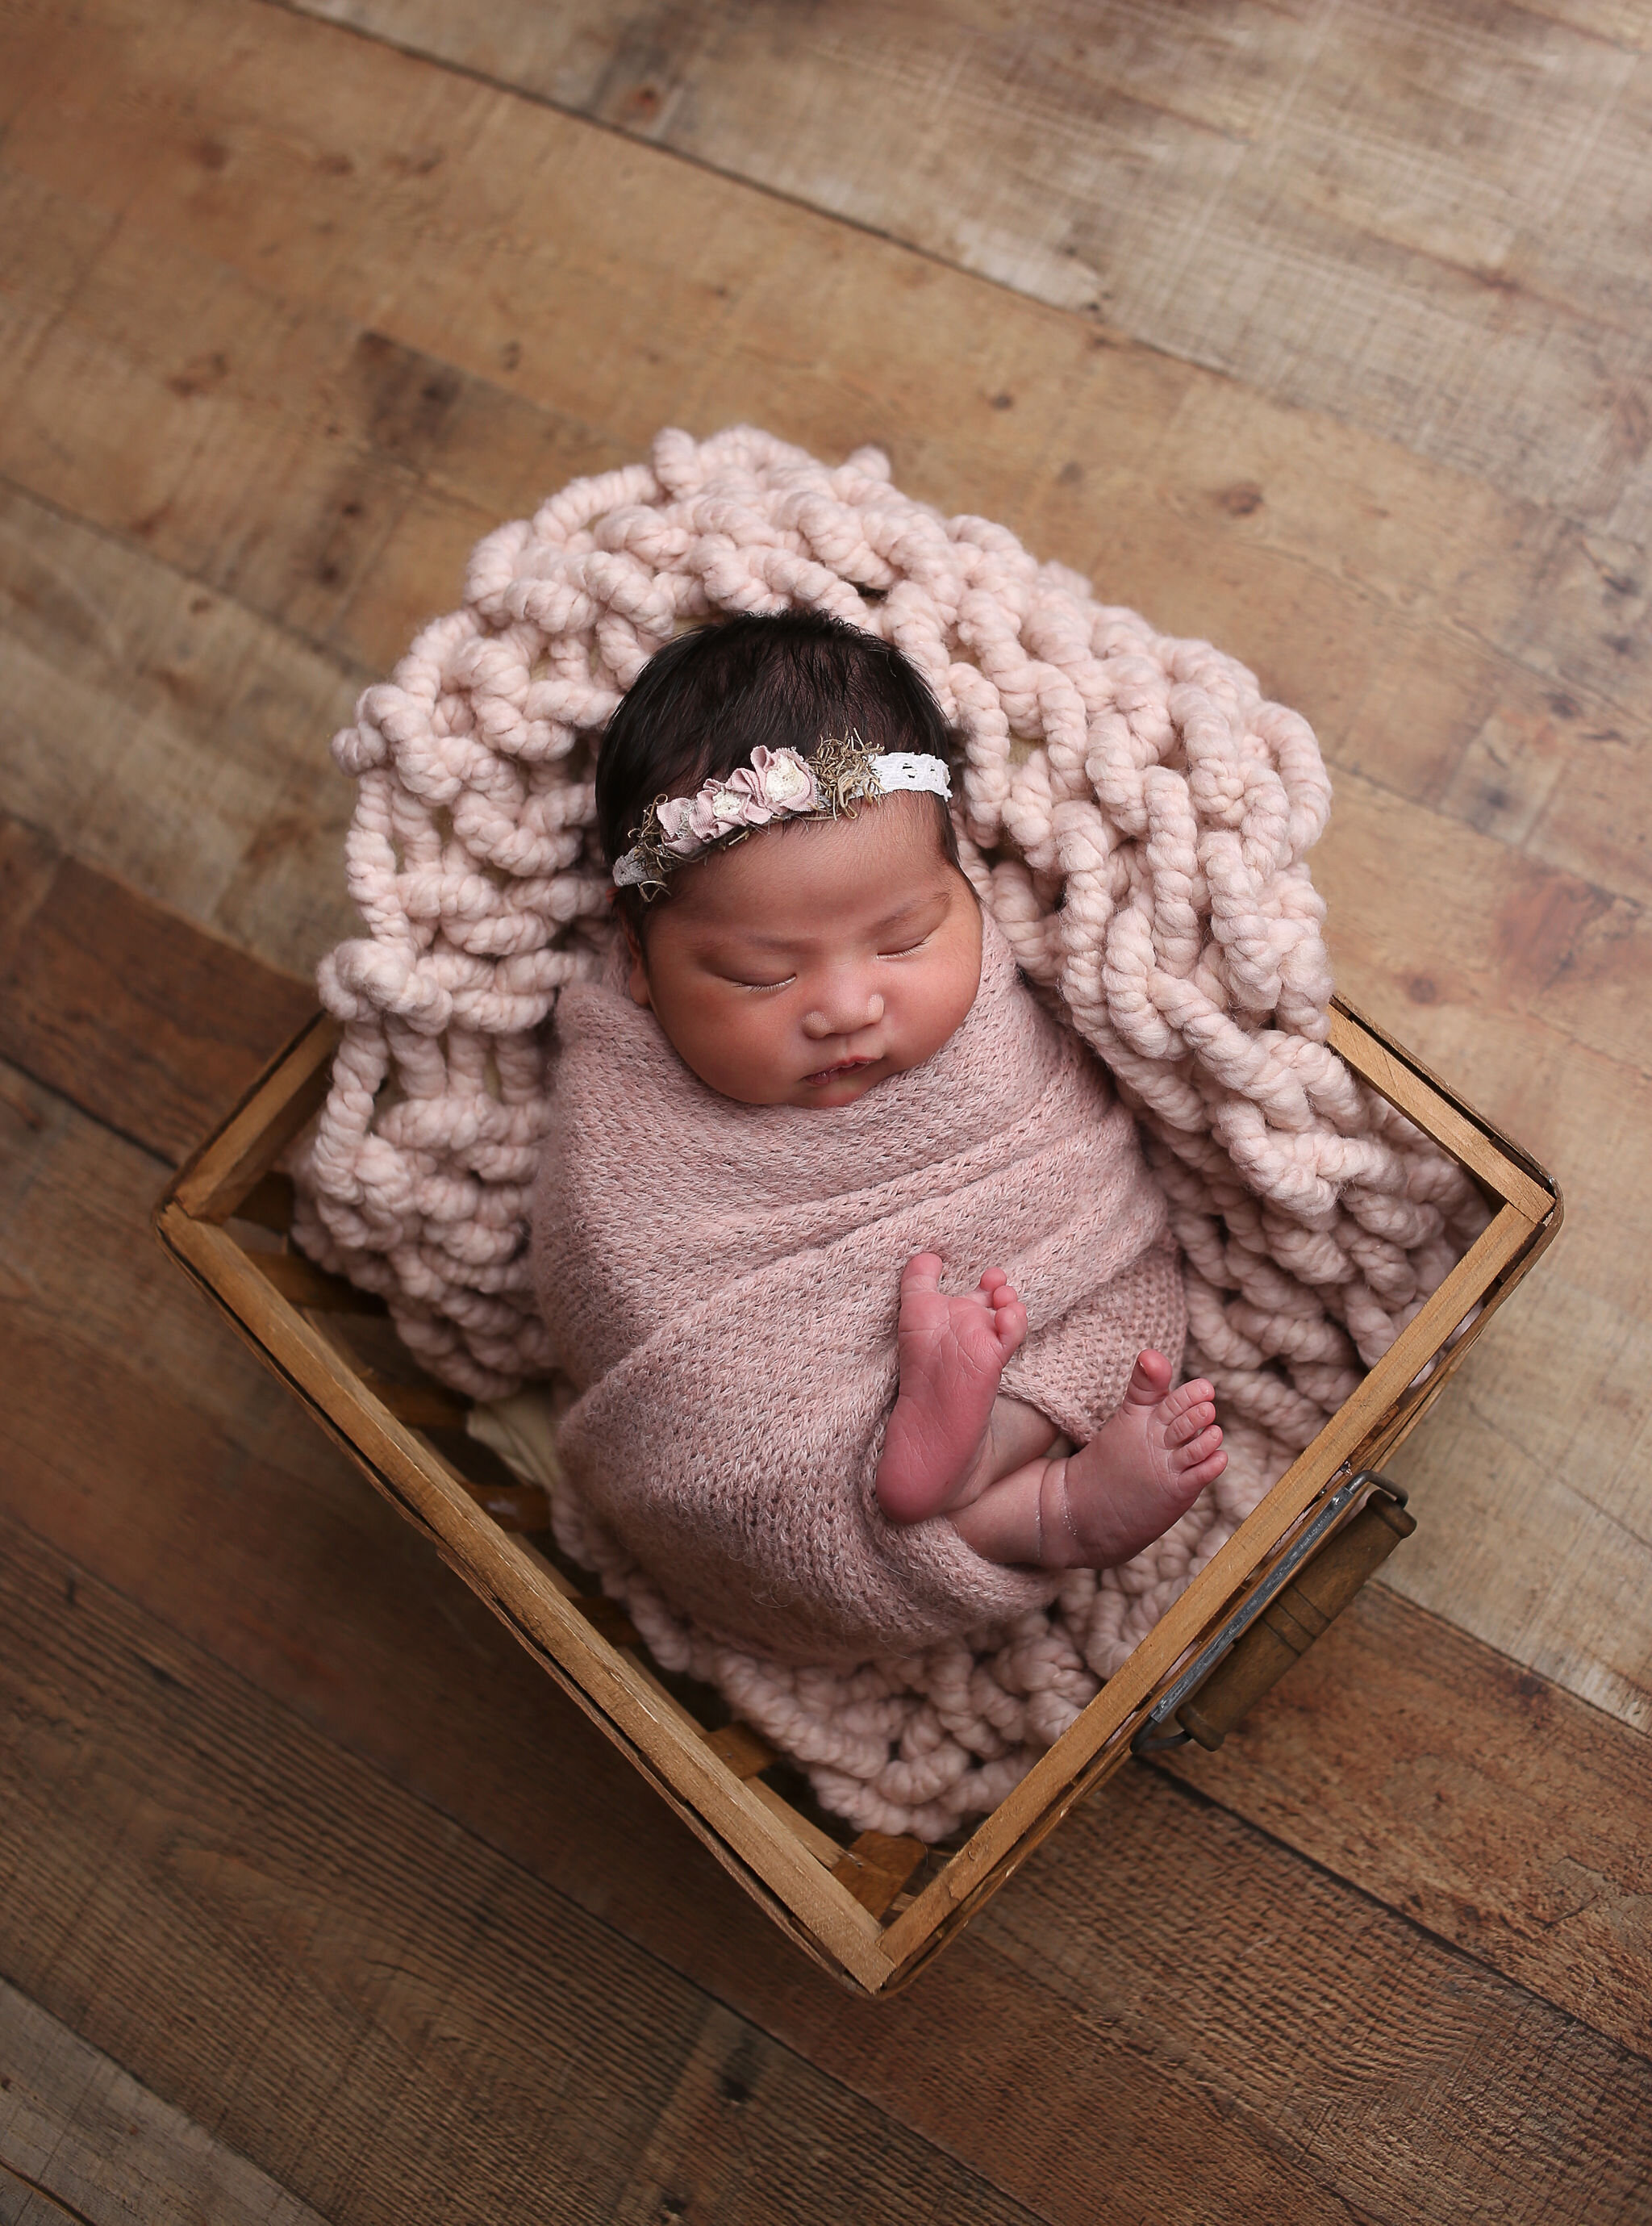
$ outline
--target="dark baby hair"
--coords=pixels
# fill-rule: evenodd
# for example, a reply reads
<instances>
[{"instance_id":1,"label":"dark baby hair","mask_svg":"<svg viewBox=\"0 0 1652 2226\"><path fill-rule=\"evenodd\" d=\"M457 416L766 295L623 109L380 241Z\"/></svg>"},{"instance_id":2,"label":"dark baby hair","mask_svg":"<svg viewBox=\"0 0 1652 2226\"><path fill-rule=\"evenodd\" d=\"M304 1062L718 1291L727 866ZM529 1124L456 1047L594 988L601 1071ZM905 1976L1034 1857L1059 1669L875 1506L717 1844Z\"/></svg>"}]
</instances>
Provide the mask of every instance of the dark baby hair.
<instances>
[{"instance_id":1,"label":"dark baby hair","mask_svg":"<svg viewBox=\"0 0 1652 2226\"><path fill-rule=\"evenodd\" d=\"M810 760L823 738L857 733L874 751L927 753L955 765L955 739L927 684L899 650L835 617L816 612L738 616L702 626L669 643L648 662L614 714L603 736L594 779L599 830L609 867L626 850L651 803L664 794L692 794L705 780L747 764L755 747L790 747ZM957 864L956 841L947 805L937 797L938 830L946 855ZM620 897L620 909L633 921L645 910L632 888Z\"/></svg>"}]
</instances>

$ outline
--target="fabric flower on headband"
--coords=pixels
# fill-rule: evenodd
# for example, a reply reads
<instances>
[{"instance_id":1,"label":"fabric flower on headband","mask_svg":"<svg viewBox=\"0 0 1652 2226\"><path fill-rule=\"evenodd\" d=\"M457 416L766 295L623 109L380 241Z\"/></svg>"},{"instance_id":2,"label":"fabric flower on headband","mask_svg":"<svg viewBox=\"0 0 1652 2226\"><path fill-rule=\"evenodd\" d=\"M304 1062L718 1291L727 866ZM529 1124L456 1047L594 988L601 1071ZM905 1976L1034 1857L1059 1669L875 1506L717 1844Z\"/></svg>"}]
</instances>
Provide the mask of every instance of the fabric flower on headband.
<instances>
[{"instance_id":1,"label":"fabric flower on headband","mask_svg":"<svg viewBox=\"0 0 1652 2226\"><path fill-rule=\"evenodd\" d=\"M744 838L751 830L786 817L836 817L852 811L856 803L899 791L919 791L951 798L950 774L943 760L918 753L874 753L857 735L823 740L812 764L791 748L755 747L748 765L708 779L692 798L657 798L631 838L632 847L616 861L612 874L615 887L639 887L646 899L664 887L671 867L697 856L709 847Z\"/></svg>"}]
</instances>

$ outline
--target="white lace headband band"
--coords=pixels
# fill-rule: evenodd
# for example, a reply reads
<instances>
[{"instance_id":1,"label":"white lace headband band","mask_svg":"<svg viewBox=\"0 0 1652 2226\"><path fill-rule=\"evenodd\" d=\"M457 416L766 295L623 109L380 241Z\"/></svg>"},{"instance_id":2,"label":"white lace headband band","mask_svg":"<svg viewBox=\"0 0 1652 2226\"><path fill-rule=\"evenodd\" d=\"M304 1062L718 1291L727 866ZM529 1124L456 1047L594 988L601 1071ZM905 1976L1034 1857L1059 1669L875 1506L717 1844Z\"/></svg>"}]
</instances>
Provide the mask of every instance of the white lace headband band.
<instances>
[{"instance_id":1,"label":"white lace headband band","mask_svg":"<svg viewBox=\"0 0 1652 2226\"><path fill-rule=\"evenodd\" d=\"M747 765L707 780L693 798L657 798L612 871L615 887L639 887L645 893L663 887L671 869L715 845L742 837L754 829L788 817L836 817L852 811L856 803L902 791L930 792L950 800L950 772L943 760L931 754L872 752L858 735L823 740L811 762L790 747L772 751L759 744Z\"/></svg>"}]
</instances>

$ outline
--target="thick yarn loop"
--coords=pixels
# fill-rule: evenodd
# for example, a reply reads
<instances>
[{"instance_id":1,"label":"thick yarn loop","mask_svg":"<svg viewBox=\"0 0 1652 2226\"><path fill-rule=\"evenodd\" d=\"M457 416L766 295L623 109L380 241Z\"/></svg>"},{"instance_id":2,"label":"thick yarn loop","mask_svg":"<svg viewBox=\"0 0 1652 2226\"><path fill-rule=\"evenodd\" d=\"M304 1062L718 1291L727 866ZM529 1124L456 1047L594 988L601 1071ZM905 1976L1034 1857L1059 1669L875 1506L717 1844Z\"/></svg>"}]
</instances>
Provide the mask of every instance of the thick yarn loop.
<instances>
[{"instance_id":1,"label":"thick yarn loop","mask_svg":"<svg viewBox=\"0 0 1652 2226\"><path fill-rule=\"evenodd\" d=\"M464 607L425 626L389 681L366 690L334 755L359 786L346 871L366 932L322 962L321 993L346 1027L327 1105L295 1154L300 1243L324 1264L384 1294L403 1338L430 1372L486 1402L547 1374L552 1362L528 1277L527 1205L546 1115L545 1034L560 988L600 966L613 932L591 783L600 730L649 657L684 626L728 613L820 607L897 644L925 677L959 735L964 762L958 811L964 865L1026 974L1105 1061L1141 1123L1187 1265L1188 1369L1217 1383L1229 1471L1177 1527L1127 1568L1068 1577L1055 1608L953 1649L844 1675L785 1670L697 1638L633 1571L604 1570L664 1661L715 1679L747 1718L810 1768L824 1798L863 1826L938 1834L1003 1797L1387 1348L1484 1224L1484 1207L1462 1173L1327 1049L1331 979L1306 854L1327 822L1331 787L1312 729L1209 643L1165 637L988 519L944 516L893 488L884 456L863 448L834 469L754 428L704 440L663 431L647 461L575 483L480 543L468 565ZM567 1497L556 1510L564 1547L600 1565Z\"/></svg>"}]
</instances>

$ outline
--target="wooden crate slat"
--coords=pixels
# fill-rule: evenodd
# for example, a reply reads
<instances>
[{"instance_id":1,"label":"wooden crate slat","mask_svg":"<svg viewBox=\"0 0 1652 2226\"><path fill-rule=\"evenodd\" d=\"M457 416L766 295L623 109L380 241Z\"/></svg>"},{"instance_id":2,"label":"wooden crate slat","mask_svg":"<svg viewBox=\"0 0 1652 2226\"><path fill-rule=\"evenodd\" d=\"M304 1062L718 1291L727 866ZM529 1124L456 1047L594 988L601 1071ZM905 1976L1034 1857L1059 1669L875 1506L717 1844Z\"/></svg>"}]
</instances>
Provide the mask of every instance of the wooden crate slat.
<instances>
[{"instance_id":1,"label":"wooden crate slat","mask_svg":"<svg viewBox=\"0 0 1652 2226\"><path fill-rule=\"evenodd\" d=\"M904 1889L909 1878L925 1859L928 1851L923 1842L912 1835L893 1835L871 1830L861 1833L834 1866L834 1873L874 1916L881 1917Z\"/></svg>"},{"instance_id":2,"label":"wooden crate slat","mask_svg":"<svg viewBox=\"0 0 1652 2226\"><path fill-rule=\"evenodd\" d=\"M396 1420L411 1428L424 1430L463 1428L469 1409L467 1401L426 1377L405 1382L384 1377L374 1371L359 1366L354 1371L358 1383Z\"/></svg>"},{"instance_id":3,"label":"wooden crate slat","mask_svg":"<svg viewBox=\"0 0 1652 2226\"><path fill-rule=\"evenodd\" d=\"M342 1031L328 1015L321 1013L254 1085L226 1124L181 1170L169 1193L187 1217L206 1223L224 1219L239 1205L325 1101L331 1081L332 1061Z\"/></svg>"},{"instance_id":4,"label":"wooden crate slat","mask_svg":"<svg viewBox=\"0 0 1652 2226\"><path fill-rule=\"evenodd\" d=\"M387 1310L383 1299L335 1275L326 1273L300 1252L248 1251L247 1256L275 1291L296 1307L308 1310L383 1315Z\"/></svg>"},{"instance_id":5,"label":"wooden crate slat","mask_svg":"<svg viewBox=\"0 0 1652 2226\"><path fill-rule=\"evenodd\" d=\"M294 1186L290 1176L270 1172L260 1177L235 1205L234 1216L284 1237L291 1228L295 1201Z\"/></svg>"},{"instance_id":6,"label":"wooden crate slat","mask_svg":"<svg viewBox=\"0 0 1652 2226\"><path fill-rule=\"evenodd\" d=\"M823 1868L823 1874L833 1879L836 1886L844 1886L844 1881L835 1874L843 1851L840 1844L785 1800L784 1796L755 1777L748 1781L747 1789L782 1828L797 1839ZM887 1979L891 1968L886 1956L879 1985ZM867 1905L845 1886L861 1909Z\"/></svg>"},{"instance_id":7,"label":"wooden crate slat","mask_svg":"<svg viewBox=\"0 0 1652 2226\"><path fill-rule=\"evenodd\" d=\"M1330 1046L1384 1097L1422 1127L1467 1167L1530 1220L1540 1223L1552 1209L1556 1199L1499 1148L1488 1127L1446 1097L1422 1072L1400 1059L1370 1027L1347 1008L1332 1011Z\"/></svg>"},{"instance_id":8,"label":"wooden crate slat","mask_svg":"<svg viewBox=\"0 0 1652 2226\"><path fill-rule=\"evenodd\" d=\"M734 1722L703 1733L708 1746L734 1776L747 1780L774 1764L778 1759L776 1751L759 1735L742 1723Z\"/></svg>"}]
</instances>

